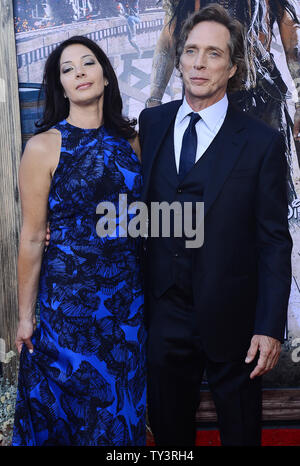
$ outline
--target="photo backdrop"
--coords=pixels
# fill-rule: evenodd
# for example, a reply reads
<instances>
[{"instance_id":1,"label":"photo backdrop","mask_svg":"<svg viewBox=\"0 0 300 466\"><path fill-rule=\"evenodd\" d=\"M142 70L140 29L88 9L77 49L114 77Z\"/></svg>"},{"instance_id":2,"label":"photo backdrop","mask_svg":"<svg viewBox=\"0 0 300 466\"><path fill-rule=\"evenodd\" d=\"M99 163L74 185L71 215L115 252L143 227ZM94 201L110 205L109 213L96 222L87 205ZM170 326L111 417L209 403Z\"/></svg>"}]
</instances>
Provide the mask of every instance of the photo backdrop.
<instances>
[{"instance_id":1,"label":"photo backdrop","mask_svg":"<svg viewBox=\"0 0 300 466\"><path fill-rule=\"evenodd\" d=\"M190 5L211 3L197 0L27 0L13 0L21 117L23 147L35 131L34 123L40 115L41 107L37 107L38 96L45 62L52 50L62 41L74 35L85 35L98 43L109 57L118 77L124 105L124 114L137 118L150 94L150 82L155 48L163 27L165 17L180 1ZM281 388L299 388L300 374L300 194L300 175L299 164L300 156L292 139L290 156L291 160L290 167L295 192L289 204L289 219L290 229L294 244L292 260L293 264L293 274L285 341L279 363L275 369L263 378L264 387ZM298 99L295 85L288 68L278 23L272 20L271 52L282 79L288 88L285 97L290 118L294 119L295 103ZM3 421L12 423L12 412L6 413L5 402L6 393L12 405L16 386L9 386L2 380L0 370L0 389L4 404L0 411L0 435ZM181 80L174 70L163 95L163 102L181 98L182 94ZM266 0L255 0L223 1L219 2L226 7L232 3L240 6L244 1L253 6L258 5L261 9ZM280 3L293 3L299 18L299 1L287 2L275 0ZM275 1L268 0L271 8ZM1 344L5 350L5 341L1 340ZM298 27L298 41L300 45L300 36Z\"/></svg>"},{"instance_id":2,"label":"photo backdrop","mask_svg":"<svg viewBox=\"0 0 300 466\"><path fill-rule=\"evenodd\" d=\"M44 63L50 53L60 42L73 35L86 35L100 45L109 57L117 74L124 104L124 114L136 118L145 106L146 99L150 96L150 81L154 51L163 26L165 14L170 14L170 6L173 0L126 0L122 1L108 0L14 0L18 72L20 91L22 129L24 144L34 131L34 122L38 117L36 108L38 89L42 79ZM300 183L299 160L292 140L291 161L291 171L296 194L289 204L289 222L294 244L293 253L293 277L284 350L277 368L263 378L265 386L288 387L299 385L300 375ZM290 116L293 120L297 98L295 86L287 66L286 58L281 41L278 24L274 21L271 49L276 64L287 87L287 102ZM174 70L163 97L163 102L181 98L182 94L181 80ZM136 16L134 27L129 23L128 16ZM294 6L299 16L299 2L290 2ZM221 2L226 7L231 1ZM194 2L194 0L179 0L183 2ZM262 4L266 0L259 0Z\"/></svg>"}]
</instances>

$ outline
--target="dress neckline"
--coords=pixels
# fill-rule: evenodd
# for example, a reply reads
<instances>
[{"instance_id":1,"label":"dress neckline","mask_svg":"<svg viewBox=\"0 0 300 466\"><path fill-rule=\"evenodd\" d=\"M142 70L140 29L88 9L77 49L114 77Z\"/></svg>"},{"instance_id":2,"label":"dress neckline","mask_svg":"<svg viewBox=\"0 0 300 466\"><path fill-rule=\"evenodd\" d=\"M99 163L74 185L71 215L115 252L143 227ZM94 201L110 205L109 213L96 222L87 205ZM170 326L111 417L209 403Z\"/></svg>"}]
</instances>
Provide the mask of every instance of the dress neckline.
<instances>
[{"instance_id":1,"label":"dress neckline","mask_svg":"<svg viewBox=\"0 0 300 466\"><path fill-rule=\"evenodd\" d=\"M62 125L67 126L76 130L87 132L96 132L103 128L104 124L101 125L97 128L83 128L73 125L70 123L65 119L61 122Z\"/></svg>"}]
</instances>

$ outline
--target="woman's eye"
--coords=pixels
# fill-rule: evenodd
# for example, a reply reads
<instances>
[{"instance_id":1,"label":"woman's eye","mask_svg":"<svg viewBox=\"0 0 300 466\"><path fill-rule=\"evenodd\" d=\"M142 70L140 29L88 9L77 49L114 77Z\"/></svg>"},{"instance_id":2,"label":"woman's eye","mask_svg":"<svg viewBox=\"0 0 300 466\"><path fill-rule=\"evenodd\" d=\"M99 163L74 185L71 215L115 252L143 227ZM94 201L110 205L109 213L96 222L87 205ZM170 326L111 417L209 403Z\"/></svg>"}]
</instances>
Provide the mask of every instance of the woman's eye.
<instances>
[{"instance_id":1,"label":"woman's eye","mask_svg":"<svg viewBox=\"0 0 300 466\"><path fill-rule=\"evenodd\" d=\"M88 62L84 63L84 65L93 65L96 63L94 62Z\"/></svg>"},{"instance_id":2,"label":"woman's eye","mask_svg":"<svg viewBox=\"0 0 300 466\"><path fill-rule=\"evenodd\" d=\"M67 69L63 69L62 72L64 74L69 72L69 70L70 72L72 68L65 68Z\"/></svg>"}]
</instances>

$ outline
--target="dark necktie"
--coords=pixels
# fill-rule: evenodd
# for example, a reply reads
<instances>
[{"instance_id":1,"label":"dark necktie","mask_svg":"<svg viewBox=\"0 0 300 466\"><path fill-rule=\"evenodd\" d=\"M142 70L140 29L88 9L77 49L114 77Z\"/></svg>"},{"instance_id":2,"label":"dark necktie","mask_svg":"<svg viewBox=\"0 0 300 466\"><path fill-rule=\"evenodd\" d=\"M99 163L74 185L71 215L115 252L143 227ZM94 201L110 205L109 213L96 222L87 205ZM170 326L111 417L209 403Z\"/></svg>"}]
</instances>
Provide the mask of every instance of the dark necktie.
<instances>
[{"instance_id":1,"label":"dark necktie","mask_svg":"<svg viewBox=\"0 0 300 466\"><path fill-rule=\"evenodd\" d=\"M179 170L179 177L181 182L185 176L191 169L195 163L197 148L197 135L195 127L196 123L201 119L200 114L191 112L190 114L190 121L188 126L183 135L180 157Z\"/></svg>"}]
</instances>

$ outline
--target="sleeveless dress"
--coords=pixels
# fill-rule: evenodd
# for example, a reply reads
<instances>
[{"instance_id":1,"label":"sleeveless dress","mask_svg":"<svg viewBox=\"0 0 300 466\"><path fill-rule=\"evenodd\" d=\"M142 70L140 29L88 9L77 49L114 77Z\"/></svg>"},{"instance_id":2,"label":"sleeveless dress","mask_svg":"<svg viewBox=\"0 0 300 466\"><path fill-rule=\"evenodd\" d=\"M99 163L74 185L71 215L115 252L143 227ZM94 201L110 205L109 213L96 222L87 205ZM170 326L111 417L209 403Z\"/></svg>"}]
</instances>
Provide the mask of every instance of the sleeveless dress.
<instances>
[{"instance_id":1,"label":"sleeveless dress","mask_svg":"<svg viewBox=\"0 0 300 466\"><path fill-rule=\"evenodd\" d=\"M146 334L143 317L143 295L141 283L139 256L139 239L124 236L118 237L120 219L124 217L124 212L119 212L119 194L127 195L127 205L140 199L142 180L140 164L128 141L114 135L103 126L97 129L82 129L71 125L65 120L54 126L62 135L60 160L52 180L48 204L51 233L50 245L44 253L40 275L39 292L40 321L32 337L34 350L31 355L24 344L21 351L18 387L12 445L55 445L110 446L145 445L146 378L145 345ZM116 227L115 234L99 237L95 228L101 216L95 212L100 202L110 202L116 209Z\"/></svg>"}]
</instances>

